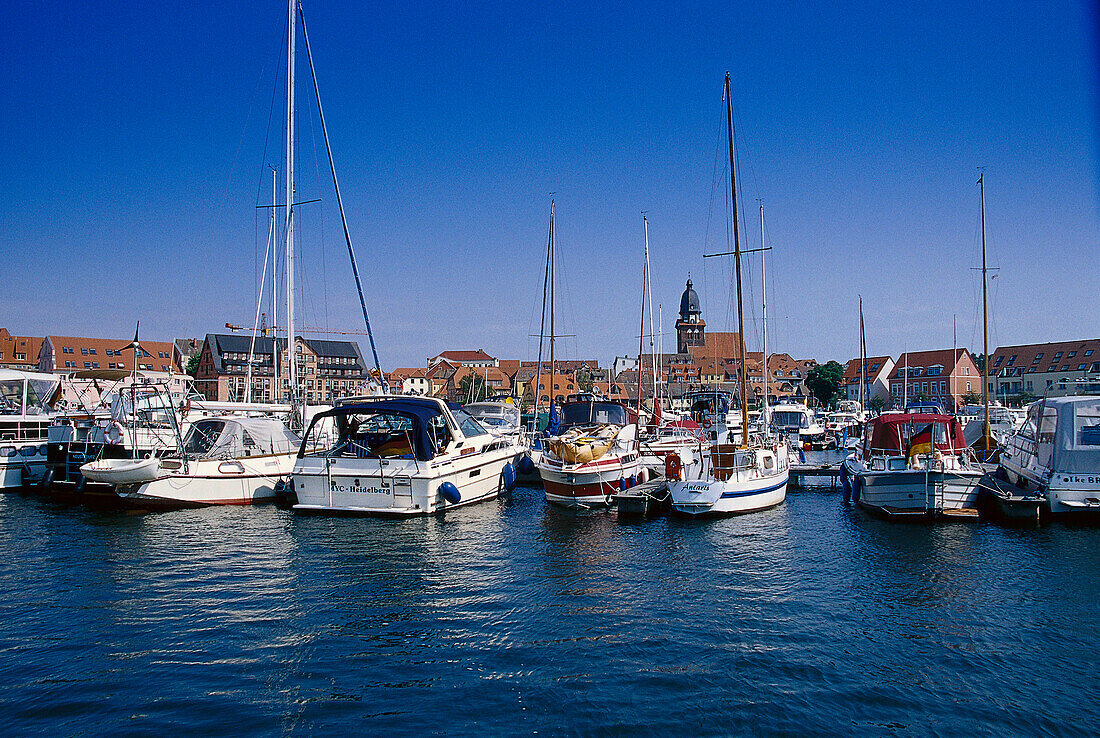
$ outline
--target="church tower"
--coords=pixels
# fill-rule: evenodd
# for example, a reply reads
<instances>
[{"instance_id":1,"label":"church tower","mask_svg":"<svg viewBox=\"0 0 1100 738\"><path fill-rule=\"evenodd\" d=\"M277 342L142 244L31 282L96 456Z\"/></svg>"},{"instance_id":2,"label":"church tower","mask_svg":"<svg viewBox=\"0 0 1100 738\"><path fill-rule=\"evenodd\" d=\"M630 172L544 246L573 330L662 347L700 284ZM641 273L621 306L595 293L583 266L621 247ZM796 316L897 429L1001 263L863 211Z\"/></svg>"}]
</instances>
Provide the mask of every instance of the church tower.
<instances>
[{"instance_id":1,"label":"church tower","mask_svg":"<svg viewBox=\"0 0 1100 738\"><path fill-rule=\"evenodd\" d=\"M705 322L702 318L699 298L689 277L686 284L686 288L681 298L679 317L676 323L677 341L677 353L687 353L691 348L704 346Z\"/></svg>"}]
</instances>

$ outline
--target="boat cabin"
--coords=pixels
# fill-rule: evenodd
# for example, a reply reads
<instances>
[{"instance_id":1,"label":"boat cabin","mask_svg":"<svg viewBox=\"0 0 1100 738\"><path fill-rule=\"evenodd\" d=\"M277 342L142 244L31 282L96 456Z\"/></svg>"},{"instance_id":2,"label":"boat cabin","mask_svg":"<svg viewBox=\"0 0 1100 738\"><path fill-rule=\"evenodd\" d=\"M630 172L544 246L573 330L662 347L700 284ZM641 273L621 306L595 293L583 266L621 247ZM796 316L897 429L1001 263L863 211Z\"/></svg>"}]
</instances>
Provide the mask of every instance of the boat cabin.
<instances>
[{"instance_id":1,"label":"boat cabin","mask_svg":"<svg viewBox=\"0 0 1100 738\"><path fill-rule=\"evenodd\" d=\"M882 415L868 422L865 426L863 444L863 460L870 462L873 457L882 462L884 468L903 469L908 468L908 459L915 455L931 453L935 451L957 454L967 448L961 423L952 416L942 414L893 413Z\"/></svg>"},{"instance_id":2,"label":"boat cabin","mask_svg":"<svg viewBox=\"0 0 1100 738\"><path fill-rule=\"evenodd\" d=\"M1036 466L1060 473L1096 476L1100 467L1100 397L1095 396L1051 398L1030 405L1023 427L1017 433L1018 445Z\"/></svg>"},{"instance_id":3,"label":"boat cabin","mask_svg":"<svg viewBox=\"0 0 1100 738\"><path fill-rule=\"evenodd\" d=\"M485 428L461 408L453 410L436 398L395 397L373 399L344 404L315 416L303 439L298 458L309 456L356 458L397 458L429 461L453 446L460 449L468 439L490 435ZM326 441L323 428L330 424L335 426L335 441Z\"/></svg>"},{"instance_id":4,"label":"boat cabin","mask_svg":"<svg viewBox=\"0 0 1100 738\"><path fill-rule=\"evenodd\" d=\"M730 393L723 391L700 391L687 394L684 399L689 403L689 412L693 421L700 422L707 416L725 417L732 407L737 409L739 406Z\"/></svg>"},{"instance_id":5,"label":"boat cabin","mask_svg":"<svg viewBox=\"0 0 1100 738\"><path fill-rule=\"evenodd\" d=\"M620 403L608 400L593 399L567 402L561 406L561 427L563 431L573 427L597 425L609 425L624 426L638 423L637 413Z\"/></svg>"},{"instance_id":6,"label":"boat cabin","mask_svg":"<svg viewBox=\"0 0 1100 738\"><path fill-rule=\"evenodd\" d=\"M198 420L190 427L183 439L183 452L189 458L234 458L291 453L300 447L301 439L280 421L272 418L253 418L238 416L221 416Z\"/></svg>"}]
</instances>

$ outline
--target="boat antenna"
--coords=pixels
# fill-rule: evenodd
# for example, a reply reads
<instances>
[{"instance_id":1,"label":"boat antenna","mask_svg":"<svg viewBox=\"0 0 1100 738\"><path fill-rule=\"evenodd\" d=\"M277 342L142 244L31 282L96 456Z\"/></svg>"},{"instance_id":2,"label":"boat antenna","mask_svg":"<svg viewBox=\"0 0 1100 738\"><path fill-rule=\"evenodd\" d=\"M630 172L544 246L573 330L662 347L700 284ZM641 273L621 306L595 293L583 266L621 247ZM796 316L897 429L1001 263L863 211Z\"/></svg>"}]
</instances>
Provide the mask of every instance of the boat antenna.
<instances>
[{"instance_id":1,"label":"boat antenna","mask_svg":"<svg viewBox=\"0 0 1100 738\"><path fill-rule=\"evenodd\" d=\"M319 119L325 143L344 234L368 338L377 372L384 393L388 393L389 389L385 376L381 369L377 350L367 311L363 290L347 222L324 115L303 12L299 1L297 4L302 23L304 41L318 108Z\"/></svg>"},{"instance_id":2,"label":"boat antenna","mask_svg":"<svg viewBox=\"0 0 1100 738\"><path fill-rule=\"evenodd\" d=\"M747 382L742 294L741 253L739 241L739 229L737 205L734 139L730 73L726 72L724 94L727 106L729 155L730 159L730 175L733 221L738 312L738 342L741 367L740 376L740 399L742 419L740 447L747 448L748 423L747 412Z\"/></svg>"}]
</instances>

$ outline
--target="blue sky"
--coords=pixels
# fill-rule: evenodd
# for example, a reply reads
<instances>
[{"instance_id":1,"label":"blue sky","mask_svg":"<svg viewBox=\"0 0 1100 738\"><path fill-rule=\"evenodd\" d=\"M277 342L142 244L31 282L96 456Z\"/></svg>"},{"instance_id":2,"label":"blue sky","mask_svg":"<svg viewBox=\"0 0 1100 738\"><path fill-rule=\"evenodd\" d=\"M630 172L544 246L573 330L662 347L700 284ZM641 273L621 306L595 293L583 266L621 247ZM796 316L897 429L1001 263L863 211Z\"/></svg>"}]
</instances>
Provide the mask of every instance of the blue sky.
<instances>
[{"instance_id":1,"label":"blue sky","mask_svg":"<svg viewBox=\"0 0 1100 738\"><path fill-rule=\"evenodd\" d=\"M667 350L680 293L690 271L711 329L731 329L729 265L700 255L726 248L722 79L732 72L746 243L759 242L757 197L766 204L771 349L839 361L857 353L856 294L864 297L871 353L950 346L953 315L962 345L981 345L977 167L985 167L991 281L992 345L1095 337L1100 235L1100 106L1095 4L953 3L938 4L639 3L307 4L305 10L351 227L384 368L413 365L446 348L483 348L501 357L534 357L550 193L556 196L561 277L559 322L564 356L608 359L637 347L643 210L649 213L654 299L664 305ZM197 336L252 319L264 241L269 162L281 166L284 5L277 2L219 5L118 3L109 7L23 2L9 8L2 31L0 136L0 257L13 268L0 295L0 323L13 332L126 336L138 318L150 337ZM301 324L339 330L362 328L313 104L303 89L299 114L300 198L324 200L301 208ZM753 305L760 299L756 257L748 274ZM750 347L759 347L759 315L746 321Z\"/></svg>"}]
</instances>

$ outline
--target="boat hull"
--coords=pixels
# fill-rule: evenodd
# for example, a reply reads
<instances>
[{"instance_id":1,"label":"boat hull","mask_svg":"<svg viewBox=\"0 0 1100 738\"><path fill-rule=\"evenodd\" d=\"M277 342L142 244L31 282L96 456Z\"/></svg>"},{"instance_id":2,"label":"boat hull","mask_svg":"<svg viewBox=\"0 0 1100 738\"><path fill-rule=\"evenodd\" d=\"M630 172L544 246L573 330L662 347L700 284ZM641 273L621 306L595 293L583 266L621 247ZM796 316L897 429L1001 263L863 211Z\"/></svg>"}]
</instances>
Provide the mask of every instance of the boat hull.
<instances>
[{"instance_id":1,"label":"boat hull","mask_svg":"<svg viewBox=\"0 0 1100 738\"><path fill-rule=\"evenodd\" d=\"M891 518L925 518L977 516L979 491L978 484L982 476L982 471L965 469L945 471L913 469L878 471L868 471L855 468L847 460L845 466L853 485L853 501L868 512Z\"/></svg>"},{"instance_id":2,"label":"boat hull","mask_svg":"<svg viewBox=\"0 0 1100 738\"><path fill-rule=\"evenodd\" d=\"M161 475L156 479L142 483L118 485L114 490L121 507L140 509L167 509L224 505L248 505L274 502L276 497L276 483L290 476L297 454L288 453L224 460L193 460L169 473L165 473L166 466L179 463L172 459L161 459Z\"/></svg>"},{"instance_id":3,"label":"boat hull","mask_svg":"<svg viewBox=\"0 0 1100 738\"><path fill-rule=\"evenodd\" d=\"M727 516L751 513L777 506L785 500L789 477L789 471L785 469L779 474L739 481L696 480L670 483L672 511L678 515L693 517L710 516Z\"/></svg>"},{"instance_id":4,"label":"boat hull","mask_svg":"<svg viewBox=\"0 0 1100 738\"><path fill-rule=\"evenodd\" d=\"M636 455L630 453L629 457L602 458L594 462L576 465L564 464L550 455L541 459L538 467L547 502L559 506L576 509L585 509L610 506L613 495L644 480L643 465Z\"/></svg>"},{"instance_id":5,"label":"boat hull","mask_svg":"<svg viewBox=\"0 0 1100 738\"><path fill-rule=\"evenodd\" d=\"M446 464L428 465L421 462L419 472L413 465L395 464L380 468L375 460L373 471L364 464L358 468L338 465L323 457L301 458L292 473L293 491L297 501L292 507L295 513L311 515L395 517L401 518L428 515L496 498L503 489L503 469L517 458L515 447L489 452L477 458L455 459ZM460 495L457 501L447 500L441 488L446 482L454 485Z\"/></svg>"}]
</instances>

